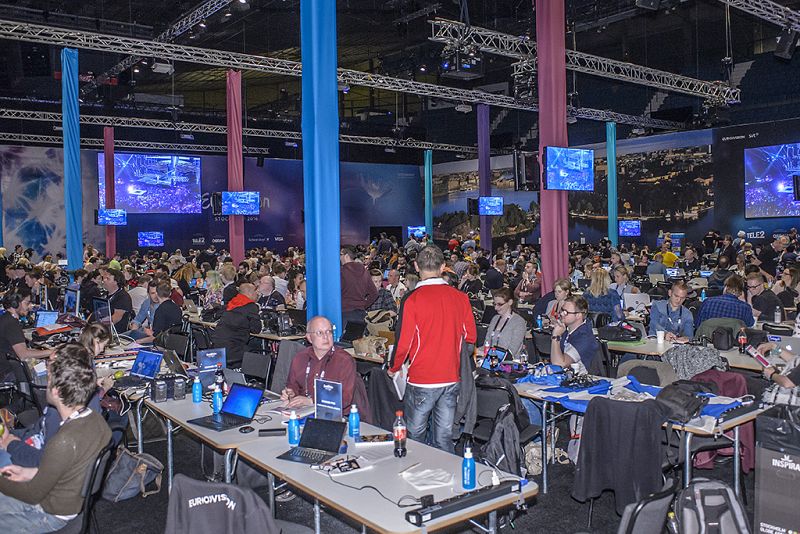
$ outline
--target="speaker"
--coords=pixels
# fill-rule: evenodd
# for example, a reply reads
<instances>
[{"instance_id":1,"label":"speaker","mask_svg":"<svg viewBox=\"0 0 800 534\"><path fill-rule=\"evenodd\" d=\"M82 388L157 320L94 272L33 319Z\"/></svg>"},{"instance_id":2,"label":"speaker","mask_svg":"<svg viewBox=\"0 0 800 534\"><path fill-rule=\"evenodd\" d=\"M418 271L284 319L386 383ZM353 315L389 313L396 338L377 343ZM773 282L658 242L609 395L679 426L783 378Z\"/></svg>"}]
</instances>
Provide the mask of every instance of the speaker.
<instances>
[{"instance_id":1,"label":"speaker","mask_svg":"<svg viewBox=\"0 0 800 534\"><path fill-rule=\"evenodd\" d=\"M660 4L660 0L636 0L636 6L640 8L654 11L658 9Z\"/></svg>"},{"instance_id":2,"label":"speaker","mask_svg":"<svg viewBox=\"0 0 800 534\"><path fill-rule=\"evenodd\" d=\"M785 28L779 35L774 56L785 60L791 60L798 42L798 32L792 29Z\"/></svg>"},{"instance_id":3,"label":"speaker","mask_svg":"<svg viewBox=\"0 0 800 534\"><path fill-rule=\"evenodd\" d=\"M467 215L479 215L478 202L478 198L467 198Z\"/></svg>"},{"instance_id":4,"label":"speaker","mask_svg":"<svg viewBox=\"0 0 800 534\"><path fill-rule=\"evenodd\" d=\"M515 185L515 190L520 191L539 191L540 187L540 172L538 160L535 154L515 151L513 157Z\"/></svg>"},{"instance_id":5,"label":"speaker","mask_svg":"<svg viewBox=\"0 0 800 534\"><path fill-rule=\"evenodd\" d=\"M796 201L800 201L800 175L794 175L793 178L793 188L794 200Z\"/></svg>"},{"instance_id":6,"label":"speaker","mask_svg":"<svg viewBox=\"0 0 800 534\"><path fill-rule=\"evenodd\" d=\"M210 196L210 200L212 212L212 214L216 216L221 215L222 211L222 202L221 198L222 192L212 192Z\"/></svg>"},{"instance_id":7,"label":"speaker","mask_svg":"<svg viewBox=\"0 0 800 534\"><path fill-rule=\"evenodd\" d=\"M257 167L263 167L264 165L264 158L263 156L259 156L258 155L256 165L257 163Z\"/></svg>"}]
</instances>

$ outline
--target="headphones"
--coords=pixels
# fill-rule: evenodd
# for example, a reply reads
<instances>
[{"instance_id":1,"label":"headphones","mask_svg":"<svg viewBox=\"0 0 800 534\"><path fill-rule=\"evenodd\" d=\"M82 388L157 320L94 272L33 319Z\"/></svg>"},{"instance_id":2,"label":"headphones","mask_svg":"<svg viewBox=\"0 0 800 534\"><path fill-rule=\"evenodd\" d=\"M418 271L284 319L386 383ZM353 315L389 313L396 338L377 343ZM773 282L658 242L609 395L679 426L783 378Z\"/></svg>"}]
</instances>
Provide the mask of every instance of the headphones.
<instances>
[{"instance_id":1,"label":"headphones","mask_svg":"<svg viewBox=\"0 0 800 534\"><path fill-rule=\"evenodd\" d=\"M22 301L28 295L24 295L19 291L15 289L5 295L2 302L4 308L8 309L13 308L15 309L19 307Z\"/></svg>"}]
</instances>

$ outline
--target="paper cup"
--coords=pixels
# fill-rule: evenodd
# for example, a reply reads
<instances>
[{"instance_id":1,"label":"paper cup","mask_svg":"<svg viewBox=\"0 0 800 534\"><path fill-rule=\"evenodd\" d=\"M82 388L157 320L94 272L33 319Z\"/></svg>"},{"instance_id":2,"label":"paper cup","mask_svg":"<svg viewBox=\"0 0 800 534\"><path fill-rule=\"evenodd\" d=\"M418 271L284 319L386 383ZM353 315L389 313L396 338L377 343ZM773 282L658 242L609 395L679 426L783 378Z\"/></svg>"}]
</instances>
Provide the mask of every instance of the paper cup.
<instances>
[{"instance_id":1,"label":"paper cup","mask_svg":"<svg viewBox=\"0 0 800 534\"><path fill-rule=\"evenodd\" d=\"M665 340L665 331L657 331L656 335L657 343L659 344L663 344Z\"/></svg>"}]
</instances>

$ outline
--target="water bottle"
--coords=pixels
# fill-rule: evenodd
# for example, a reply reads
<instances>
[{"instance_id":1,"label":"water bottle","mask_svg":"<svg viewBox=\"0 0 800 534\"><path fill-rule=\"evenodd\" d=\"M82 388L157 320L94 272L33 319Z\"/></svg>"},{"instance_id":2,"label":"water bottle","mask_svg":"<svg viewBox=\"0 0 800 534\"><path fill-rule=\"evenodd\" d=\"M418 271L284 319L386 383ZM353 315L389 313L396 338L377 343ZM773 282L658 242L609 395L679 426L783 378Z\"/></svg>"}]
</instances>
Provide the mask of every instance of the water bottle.
<instances>
[{"instance_id":1,"label":"water bottle","mask_svg":"<svg viewBox=\"0 0 800 534\"><path fill-rule=\"evenodd\" d=\"M484 358L487 358L490 347L490 339L486 338L484 342L483 349L483 354Z\"/></svg>"},{"instance_id":2,"label":"water bottle","mask_svg":"<svg viewBox=\"0 0 800 534\"><path fill-rule=\"evenodd\" d=\"M700 301L703 302L706 300L706 288L702 289L700 297Z\"/></svg>"},{"instance_id":3,"label":"water bottle","mask_svg":"<svg viewBox=\"0 0 800 534\"><path fill-rule=\"evenodd\" d=\"M536 321L537 327L537 329L541 330L543 327L543 320L541 315L537 315Z\"/></svg>"},{"instance_id":4,"label":"water bottle","mask_svg":"<svg viewBox=\"0 0 800 534\"><path fill-rule=\"evenodd\" d=\"M678 534L680 530L678 522L675 514L673 511L669 511L667 515L667 531L671 534Z\"/></svg>"},{"instance_id":5,"label":"water bottle","mask_svg":"<svg viewBox=\"0 0 800 534\"><path fill-rule=\"evenodd\" d=\"M348 436L355 438L360 436L360 415L357 408L356 404L353 404L348 418Z\"/></svg>"},{"instance_id":6,"label":"water bottle","mask_svg":"<svg viewBox=\"0 0 800 534\"><path fill-rule=\"evenodd\" d=\"M462 463L462 487L466 490L473 490L476 486L476 467L471 448L467 447L466 446Z\"/></svg>"},{"instance_id":7,"label":"water bottle","mask_svg":"<svg viewBox=\"0 0 800 534\"><path fill-rule=\"evenodd\" d=\"M287 434L289 443L289 445L294 446L298 445L300 441L300 424L295 411L293 410L290 414L288 425L288 430Z\"/></svg>"},{"instance_id":8,"label":"water bottle","mask_svg":"<svg viewBox=\"0 0 800 534\"><path fill-rule=\"evenodd\" d=\"M212 396L212 406L213 414L219 414L221 410L223 401L223 397L221 388L215 385Z\"/></svg>"},{"instance_id":9,"label":"water bottle","mask_svg":"<svg viewBox=\"0 0 800 534\"><path fill-rule=\"evenodd\" d=\"M202 403L202 385L200 381L199 377L195 377L192 386L192 397L193 403Z\"/></svg>"},{"instance_id":10,"label":"water bottle","mask_svg":"<svg viewBox=\"0 0 800 534\"><path fill-rule=\"evenodd\" d=\"M407 453L406 445L407 435L407 429L403 417L403 410L396 410L396 418L393 425L394 449L394 457L405 457Z\"/></svg>"},{"instance_id":11,"label":"water bottle","mask_svg":"<svg viewBox=\"0 0 800 534\"><path fill-rule=\"evenodd\" d=\"M782 322L782 311L780 306L776 306L774 313L774 323L779 324Z\"/></svg>"}]
</instances>

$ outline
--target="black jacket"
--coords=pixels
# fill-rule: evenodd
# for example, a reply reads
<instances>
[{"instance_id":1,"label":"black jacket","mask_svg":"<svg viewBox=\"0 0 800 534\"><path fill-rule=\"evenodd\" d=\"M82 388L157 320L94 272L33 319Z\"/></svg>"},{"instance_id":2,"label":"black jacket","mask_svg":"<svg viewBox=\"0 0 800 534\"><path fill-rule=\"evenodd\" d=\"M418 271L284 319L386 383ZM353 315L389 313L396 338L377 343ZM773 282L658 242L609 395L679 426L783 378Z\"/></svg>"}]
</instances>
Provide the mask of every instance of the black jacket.
<instances>
[{"instance_id":1,"label":"black jacket","mask_svg":"<svg viewBox=\"0 0 800 534\"><path fill-rule=\"evenodd\" d=\"M235 368L240 366L246 346L251 334L259 333L262 328L258 305L248 299L246 304L238 305L238 297L231 300L219 321L212 335L213 346L219 348L226 347L226 360L228 368Z\"/></svg>"},{"instance_id":2,"label":"black jacket","mask_svg":"<svg viewBox=\"0 0 800 534\"><path fill-rule=\"evenodd\" d=\"M503 274L493 267L486 272L485 281L484 285L487 290L492 290L501 288L504 284L504 279Z\"/></svg>"}]
</instances>

